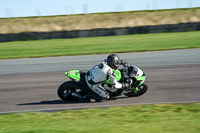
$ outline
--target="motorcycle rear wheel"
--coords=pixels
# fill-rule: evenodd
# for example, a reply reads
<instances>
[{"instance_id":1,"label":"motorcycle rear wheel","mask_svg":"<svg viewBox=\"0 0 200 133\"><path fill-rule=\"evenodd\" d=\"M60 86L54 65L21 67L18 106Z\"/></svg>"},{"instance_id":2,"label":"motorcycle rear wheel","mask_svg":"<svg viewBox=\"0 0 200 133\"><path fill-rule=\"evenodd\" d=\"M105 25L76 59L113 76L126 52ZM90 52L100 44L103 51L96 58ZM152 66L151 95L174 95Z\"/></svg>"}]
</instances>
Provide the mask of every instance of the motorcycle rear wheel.
<instances>
[{"instance_id":1,"label":"motorcycle rear wheel","mask_svg":"<svg viewBox=\"0 0 200 133\"><path fill-rule=\"evenodd\" d=\"M73 100L73 101L78 99L72 96L70 91L75 91L77 87L78 87L76 83L72 81L67 81L69 82L64 82L64 83L60 85L57 91L57 95L60 96L58 97L64 101L69 101Z\"/></svg>"},{"instance_id":2,"label":"motorcycle rear wheel","mask_svg":"<svg viewBox=\"0 0 200 133\"><path fill-rule=\"evenodd\" d=\"M147 89L148 91L148 86L145 84L143 84L138 87L139 91L138 89L137 93L136 93L133 91L123 94L129 97L137 97L143 95L145 92L146 94Z\"/></svg>"}]
</instances>

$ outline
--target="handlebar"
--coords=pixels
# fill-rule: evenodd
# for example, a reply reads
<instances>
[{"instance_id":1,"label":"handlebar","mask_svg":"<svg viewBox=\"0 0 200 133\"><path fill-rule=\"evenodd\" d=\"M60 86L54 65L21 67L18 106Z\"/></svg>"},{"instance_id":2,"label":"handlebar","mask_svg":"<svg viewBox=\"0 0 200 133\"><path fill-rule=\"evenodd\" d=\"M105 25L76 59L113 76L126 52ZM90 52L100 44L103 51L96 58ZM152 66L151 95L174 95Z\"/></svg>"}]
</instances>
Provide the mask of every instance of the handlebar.
<instances>
[{"instance_id":1,"label":"handlebar","mask_svg":"<svg viewBox=\"0 0 200 133\"><path fill-rule=\"evenodd\" d=\"M121 60L120 66L121 65L123 65L123 72L122 70L124 77L124 78L128 79L129 78L128 73L128 62L127 64L125 60Z\"/></svg>"}]
</instances>

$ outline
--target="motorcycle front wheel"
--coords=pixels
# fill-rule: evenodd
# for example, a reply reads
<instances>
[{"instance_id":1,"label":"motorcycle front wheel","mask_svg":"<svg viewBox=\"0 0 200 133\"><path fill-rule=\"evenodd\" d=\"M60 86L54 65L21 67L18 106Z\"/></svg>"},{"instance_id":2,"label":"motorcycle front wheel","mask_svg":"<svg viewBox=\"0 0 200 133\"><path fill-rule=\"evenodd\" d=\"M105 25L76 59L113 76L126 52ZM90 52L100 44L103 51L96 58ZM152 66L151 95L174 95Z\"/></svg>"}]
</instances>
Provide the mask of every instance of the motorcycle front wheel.
<instances>
[{"instance_id":1,"label":"motorcycle front wheel","mask_svg":"<svg viewBox=\"0 0 200 133\"><path fill-rule=\"evenodd\" d=\"M148 86L145 84L143 84L138 87L138 91L137 92L131 91L124 94L125 95L129 97L137 97L143 95L145 92L146 94L147 89L148 91Z\"/></svg>"}]
</instances>

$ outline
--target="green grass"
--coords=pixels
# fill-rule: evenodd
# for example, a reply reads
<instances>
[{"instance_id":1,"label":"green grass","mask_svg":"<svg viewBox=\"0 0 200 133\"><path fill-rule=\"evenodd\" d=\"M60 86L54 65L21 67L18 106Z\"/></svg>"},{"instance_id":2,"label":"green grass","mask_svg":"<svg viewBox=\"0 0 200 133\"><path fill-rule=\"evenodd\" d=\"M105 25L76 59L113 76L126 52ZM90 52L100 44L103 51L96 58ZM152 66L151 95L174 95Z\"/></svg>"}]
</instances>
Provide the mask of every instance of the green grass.
<instances>
[{"instance_id":1,"label":"green grass","mask_svg":"<svg viewBox=\"0 0 200 133\"><path fill-rule=\"evenodd\" d=\"M0 115L0 133L70 133L129 133L133 132L140 133L200 133L200 103L194 103L192 104L185 104L147 105L127 106L104 108L98 108L78 110L73 110L57 112L49 113L40 113L36 112L26 113L17 113L2 115Z\"/></svg>"},{"instance_id":2,"label":"green grass","mask_svg":"<svg viewBox=\"0 0 200 133\"><path fill-rule=\"evenodd\" d=\"M96 54L111 53L129 52L148 51L162 50L181 49L196 48L200 48L200 31L195 31L193 32L188 32L170 33L148 34L128 35L120 36L98 37L83 38L69 39L52 39L48 40L26 41L22 41L10 42L0 43L0 59L18 58L41 57L59 56L76 55Z\"/></svg>"}]
</instances>

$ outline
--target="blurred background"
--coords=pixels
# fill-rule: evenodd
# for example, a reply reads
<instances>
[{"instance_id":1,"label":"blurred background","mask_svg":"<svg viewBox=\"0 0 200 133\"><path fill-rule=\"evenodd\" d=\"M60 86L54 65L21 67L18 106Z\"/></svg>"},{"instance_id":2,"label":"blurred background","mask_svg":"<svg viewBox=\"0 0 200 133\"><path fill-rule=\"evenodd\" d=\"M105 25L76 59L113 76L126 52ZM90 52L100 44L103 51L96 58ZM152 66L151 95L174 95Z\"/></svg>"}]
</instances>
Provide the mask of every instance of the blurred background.
<instances>
[{"instance_id":1,"label":"blurred background","mask_svg":"<svg viewBox=\"0 0 200 133\"><path fill-rule=\"evenodd\" d=\"M61 0L57 1L49 0L44 0L40 1L36 0L22 0L18 1L11 0L1 1L0 8L0 34L10 33L31 32L49 31L80 30L84 30L100 28L127 27L151 25L176 24L181 23L196 22L200 21L200 1L198 0L142 0L138 1L134 0L103 0L99 1L87 0L82 1L78 0L68 1L70 0Z\"/></svg>"},{"instance_id":2,"label":"blurred background","mask_svg":"<svg viewBox=\"0 0 200 133\"><path fill-rule=\"evenodd\" d=\"M133 0L100 0L102 1L86 0L82 1L78 0L68 1L70 0L60 0L56 1L52 0L44 0L40 1L36 0L23 0L17 1L11 0L7 0L5 1L1 1L0 8L0 18L19 17L41 16L63 15L82 14L92 13L113 12L135 11L142 10L152 10L165 9L184 8L188 8L199 7L200 5L200 1L198 0L139 0L141 1Z\"/></svg>"}]
</instances>

